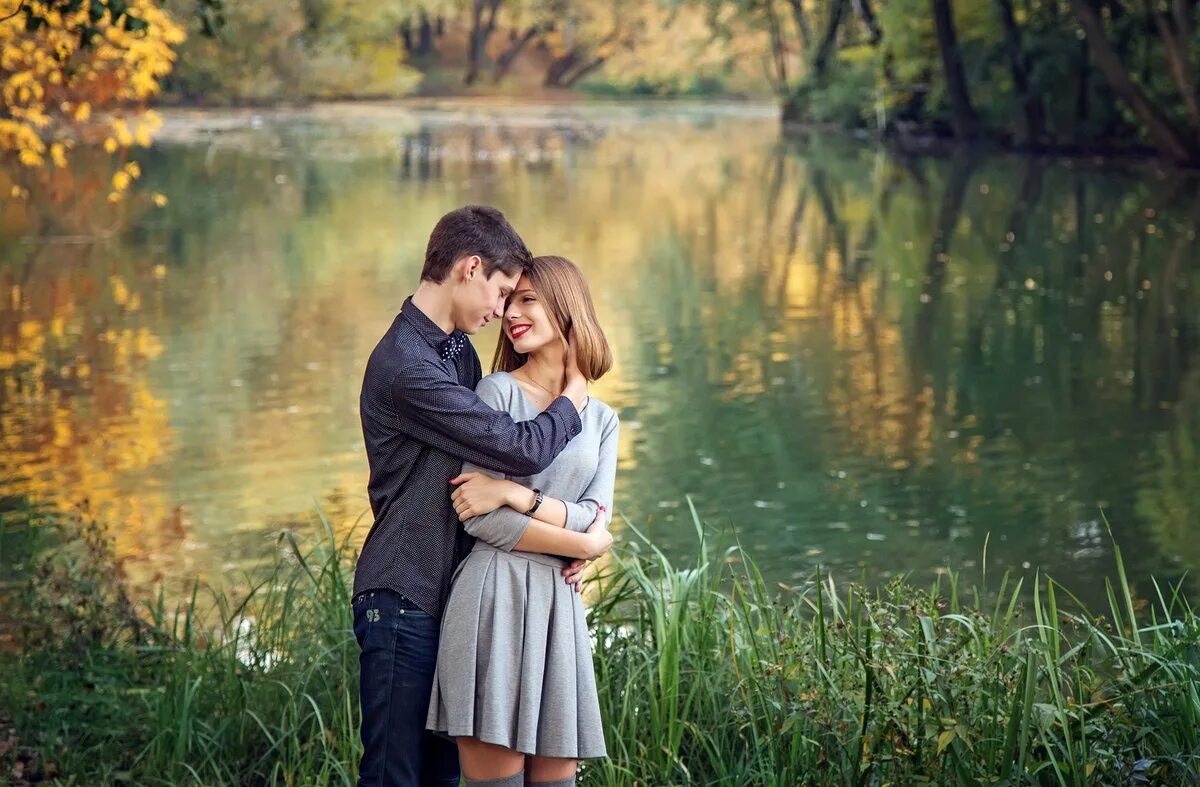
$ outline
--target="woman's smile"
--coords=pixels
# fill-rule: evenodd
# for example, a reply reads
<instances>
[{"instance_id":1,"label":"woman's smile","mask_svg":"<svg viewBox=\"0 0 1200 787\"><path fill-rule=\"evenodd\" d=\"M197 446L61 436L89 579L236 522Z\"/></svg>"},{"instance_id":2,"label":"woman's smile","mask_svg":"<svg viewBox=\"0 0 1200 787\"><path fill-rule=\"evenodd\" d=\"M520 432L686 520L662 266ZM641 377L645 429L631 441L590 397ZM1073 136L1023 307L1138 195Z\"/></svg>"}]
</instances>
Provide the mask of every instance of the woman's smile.
<instances>
[{"instance_id":1,"label":"woman's smile","mask_svg":"<svg viewBox=\"0 0 1200 787\"><path fill-rule=\"evenodd\" d=\"M519 338L532 329L532 325L527 323L521 323L510 326L510 337L515 340Z\"/></svg>"}]
</instances>

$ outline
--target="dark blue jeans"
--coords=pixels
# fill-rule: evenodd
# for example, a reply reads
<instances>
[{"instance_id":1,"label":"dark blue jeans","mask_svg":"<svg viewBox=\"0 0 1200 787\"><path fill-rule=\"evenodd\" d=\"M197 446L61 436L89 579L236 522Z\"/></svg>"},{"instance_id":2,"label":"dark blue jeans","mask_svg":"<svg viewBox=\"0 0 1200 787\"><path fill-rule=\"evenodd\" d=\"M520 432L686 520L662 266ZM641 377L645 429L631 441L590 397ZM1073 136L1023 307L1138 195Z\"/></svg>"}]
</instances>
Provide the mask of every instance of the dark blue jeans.
<instances>
[{"instance_id":1,"label":"dark blue jeans","mask_svg":"<svg viewBox=\"0 0 1200 787\"><path fill-rule=\"evenodd\" d=\"M421 785L457 787L460 774L457 749L454 742L426 730L425 726L436 659L439 633L439 622L399 594L388 589L362 592L353 599L354 630L360 649L360 700L362 715L361 735L364 751L360 766L359 787L405 787Z\"/></svg>"}]
</instances>

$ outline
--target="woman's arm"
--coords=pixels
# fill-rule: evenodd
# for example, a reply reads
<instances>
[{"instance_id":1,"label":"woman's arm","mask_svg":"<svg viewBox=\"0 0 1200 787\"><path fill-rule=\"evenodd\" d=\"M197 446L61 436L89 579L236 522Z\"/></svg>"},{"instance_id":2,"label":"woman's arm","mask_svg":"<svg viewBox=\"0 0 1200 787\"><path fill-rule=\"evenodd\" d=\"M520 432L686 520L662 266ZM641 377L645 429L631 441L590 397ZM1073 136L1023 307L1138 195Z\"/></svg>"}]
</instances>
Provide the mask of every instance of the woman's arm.
<instances>
[{"instance_id":1,"label":"woman's arm","mask_svg":"<svg viewBox=\"0 0 1200 787\"><path fill-rule=\"evenodd\" d=\"M611 544L612 538L605 527L600 527L588 532L578 533L531 518L529 524L516 546L519 551L534 552L588 560L593 560L605 552Z\"/></svg>"},{"instance_id":2,"label":"woman's arm","mask_svg":"<svg viewBox=\"0 0 1200 787\"><path fill-rule=\"evenodd\" d=\"M601 508L611 513L617 461L619 434L619 419L614 413L605 426L601 438L596 472L577 502L573 502L543 495L543 502L531 516L540 522L578 532L584 532L592 524ZM533 489L507 478L501 478L480 468L468 465L462 474L450 482L458 488L452 495L456 511L467 516L490 512L505 506L517 512L526 512L533 506L536 496Z\"/></svg>"},{"instance_id":3,"label":"woman's arm","mask_svg":"<svg viewBox=\"0 0 1200 787\"><path fill-rule=\"evenodd\" d=\"M619 420L614 412L604 426L601 437L596 471L577 502L566 501L546 496L533 516L522 513L532 506L535 496L533 490L507 478L468 463L463 467L463 473L450 482L457 487L452 495L455 509L468 533L506 551L516 549L575 557L591 557L593 553L604 552L612 536L584 538L602 510L606 513L605 526L611 518L619 439ZM595 542L608 539L602 546Z\"/></svg>"},{"instance_id":4,"label":"woman's arm","mask_svg":"<svg viewBox=\"0 0 1200 787\"><path fill-rule=\"evenodd\" d=\"M597 469L591 481L577 502L563 501L565 513L565 528L575 532L584 532L589 528L600 510L604 510L610 523L612 516L615 480L618 456L619 430L619 419L614 412L603 430L599 451Z\"/></svg>"},{"instance_id":5,"label":"woman's arm","mask_svg":"<svg viewBox=\"0 0 1200 787\"><path fill-rule=\"evenodd\" d=\"M599 448L599 457L596 472L577 502L568 501L543 495L543 502L531 516L538 521L580 533L586 531L602 508L606 510L611 521L619 438L619 419L614 413L604 427ZM502 493L504 504L516 511L523 512L533 506L536 495L533 489L507 478Z\"/></svg>"},{"instance_id":6,"label":"woman's arm","mask_svg":"<svg viewBox=\"0 0 1200 787\"><path fill-rule=\"evenodd\" d=\"M611 542L611 537L597 532L573 532L562 527L539 521L504 504L485 514L471 515L469 506L460 513L460 519L465 513L468 517L462 520L467 533L505 551L516 549L577 558L592 559L605 551ZM486 471L467 465L463 470L500 481Z\"/></svg>"}]
</instances>

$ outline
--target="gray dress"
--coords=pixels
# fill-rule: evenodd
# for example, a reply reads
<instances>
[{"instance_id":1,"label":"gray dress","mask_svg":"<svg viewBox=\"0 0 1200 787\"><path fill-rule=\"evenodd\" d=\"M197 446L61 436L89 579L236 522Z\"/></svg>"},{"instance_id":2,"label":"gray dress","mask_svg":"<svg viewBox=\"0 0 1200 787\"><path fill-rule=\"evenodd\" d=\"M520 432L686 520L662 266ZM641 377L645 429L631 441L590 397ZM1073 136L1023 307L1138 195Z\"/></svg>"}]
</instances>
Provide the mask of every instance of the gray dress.
<instances>
[{"instance_id":1,"label":"gray dress","mask_svg":"<svg viewBox=\"0 0 1200 787\"><path fill-rule=\"evenodd\" d=\"M591 642L580 597L560 574L570 559L514 550L531 517L505 507L463 523L466 530L477 538L474 548L456 569L441 625L439 649L426 727L452 736L470 736L531 755L581 759L607 756L592 663ZM591 397L581 414L583 428L545 471L534 476L509 478L567 503L567 528L583 533L603 504L611 517L619 425L615 411ZM519 421L532 419L540 412L509 373L497 372L482 379L476 389L482 400ZM462 469L501 476L468 463Z\"/></svg>"}]
</instances>

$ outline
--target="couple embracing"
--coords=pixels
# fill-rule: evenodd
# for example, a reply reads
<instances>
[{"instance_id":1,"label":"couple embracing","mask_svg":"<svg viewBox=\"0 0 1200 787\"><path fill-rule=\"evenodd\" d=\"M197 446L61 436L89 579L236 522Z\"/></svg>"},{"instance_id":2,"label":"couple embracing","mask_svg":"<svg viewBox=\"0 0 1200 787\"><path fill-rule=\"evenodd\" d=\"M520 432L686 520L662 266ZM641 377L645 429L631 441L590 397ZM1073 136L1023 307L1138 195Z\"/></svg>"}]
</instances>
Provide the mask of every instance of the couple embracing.
<instances>
[{"instance_id":1,"label":"couple embracing","mask_svg":"<svg viewBox=\"0 0 1200 787\"><path fill-rule=\"evenodd\" d=\"M420 283L369 358L359 408L370 467L369 493L374 519L356 566L353 597L354 629L359 646L363 747L359 785L458 785L460 772L469 786L574 785L578 759L606 756L588 632L578 589L587 562L607 551L617 457L618 419L613 410L588 394L588 384L608 371L613 361L582 274L564 257L533 257L510 223L494 208L470 205L442 216L430 236ZM503 321L490 375L483 377L479 359L467 337L494 319Z\"/></svg>"}]
</instances>

